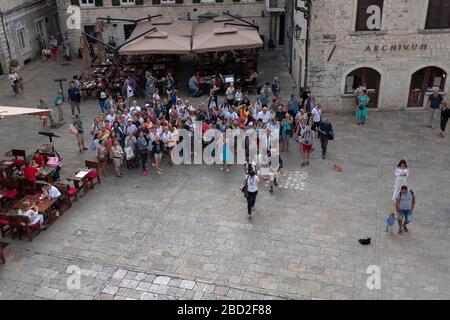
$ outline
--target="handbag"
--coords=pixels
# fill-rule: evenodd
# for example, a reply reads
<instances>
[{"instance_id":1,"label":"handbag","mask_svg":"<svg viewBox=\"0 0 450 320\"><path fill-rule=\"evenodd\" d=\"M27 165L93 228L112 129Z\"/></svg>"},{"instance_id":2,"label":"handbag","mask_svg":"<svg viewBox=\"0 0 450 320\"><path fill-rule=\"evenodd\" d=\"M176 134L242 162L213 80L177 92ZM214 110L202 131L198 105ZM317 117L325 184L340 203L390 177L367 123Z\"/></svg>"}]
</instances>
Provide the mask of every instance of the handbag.
<instances>
[{"instance_id":1,"label":"handbag","mask_svg":"<svg viewBox=\"0 0 450 320\"><path fill-rule=\"evenodd\" d=\"M241 190L244 194L244 197L247 198L248 198L248 176L245 181L245 183Z\"/></svg>"},{"instance_id":2,"label":"handbag","mask_svg":"<svg viewBox=\"0 0 450 320\"><path fill-rule=\"evenodd\" d=\"M335 139L333 130L330 130L327 134L328 140L333 140Z\"/></svg>"},{"instance_id":3,"label":"handbag","mask_svg":"<svg viewBox=\"0 0 450 320\"><path fill-rule=\"evenodd\" d=\"M126 156L126 160L130 160L134 158L135 156L134 152L132 147L129 146L124 149L124 151Z\"/></svg>"},{"instance_id":4,"label":"handbag","mask_svg":"<svg viewBox=\"0 0 450 320\"><path fill-rule=\"evenodd\" d=\"M73 135L77 135L78 133L78 129L76 127L71 124L69 126L69 133Z\"/></svg>"}]
</instances>

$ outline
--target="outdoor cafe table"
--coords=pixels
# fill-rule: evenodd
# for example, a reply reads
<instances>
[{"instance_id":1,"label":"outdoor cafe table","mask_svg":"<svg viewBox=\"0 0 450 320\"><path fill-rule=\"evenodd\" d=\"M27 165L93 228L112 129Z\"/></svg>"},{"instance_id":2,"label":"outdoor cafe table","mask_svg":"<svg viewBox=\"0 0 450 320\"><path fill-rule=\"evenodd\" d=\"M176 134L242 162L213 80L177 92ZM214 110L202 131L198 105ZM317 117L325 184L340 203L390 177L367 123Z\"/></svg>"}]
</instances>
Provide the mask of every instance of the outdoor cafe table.
<instances>
[{"instance_id":1,"label":"outdoor cafe table","mask_svg":"<svg viewBox=\"0 0 450 320\"><path fill-rule=\"evenodd\" d=\"M39 180L43 180L49 182L47 183L52 183L52 178L53 174L56 170L56 168L52 167L43 167L38 173L37 177Z\"/></svg>"},{"instance_id":2,"label":"outdoor cafe table","mask_svg":"<svg viewBox=\"0 0 450 320\"><path fill-rule=\"evenodd\" d=\"M0 176L2 176L5 174L6 177L11 177L13 174L13 165L14 165L13 161L9 160L0 160Z\"/></svg>"},{"instance_id":3,"label":"outdoor cafe table","mask_svg":"<svg viewBox=\"0 0 450 320\"><path fill-rule=\"evenodd\" d=\"M83 190L83 193L79 195L81 197L85 195L88 191L87 174L89 174L91 170L86 168L84 169L79 169L73 174L66 178L68 181L72 181L74 182L74 186L79 190Z\"/></svg>"},{"instance_id":4,"label":"outdoor cafe table","mask_svg":"<svg viewBox=\"0 0 450 320\"><path fill-rule=\"evenodd\" d=\"M45 198L41 200L39 196L35 195L25 195L21 200L14 204L11 208L14 209L20 209L24 202L28 201L29 203L30 201L31 206L35 206L38 209L39 213L42 213L47 216L48 219L50 223L53 223L55 219L54 219L52 206L56 203L56 199L50 198Z\"/></svg>"}]
</instances>

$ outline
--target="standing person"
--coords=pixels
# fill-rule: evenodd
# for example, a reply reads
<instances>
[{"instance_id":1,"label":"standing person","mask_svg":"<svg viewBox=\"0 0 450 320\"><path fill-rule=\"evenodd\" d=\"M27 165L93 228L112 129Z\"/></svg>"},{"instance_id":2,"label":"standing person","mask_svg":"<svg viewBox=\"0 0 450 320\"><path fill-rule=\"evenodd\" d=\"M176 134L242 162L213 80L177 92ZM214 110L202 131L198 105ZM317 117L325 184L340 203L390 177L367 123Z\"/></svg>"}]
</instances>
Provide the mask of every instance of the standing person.
<instances>
[{"instance_id":1,"label":"standing person","mask_svg":"<svg viewBox=\"0 0 450 320\"><path fill-rule=\"evenodd\" d=\"M248 219L252 219L252 209L255 205L258 192L258 185L260 181L254 170L250 170L244 181L244 186L247 190L247 205Z\"/></svg>"},{"instance_id":2,"label":"standing person","mask_svg":"<svg viewBox=\"0 0 450 320\"><path fill-rule=\"evenodd\" d=\"M311 111L313 123L312 128L313 131L317 131L315 130L320 126L321 118L321 106L318 104L317 103Z\"/></svg>"},{"instance_id":3,"label":"standing person","mask_svg":"<svg viewBox=\"0 0 450 320\"><path fill-rule=\"evenodd\" d=\"M310 153L312 152L312 148L314 139L314 133L308 125L305 130L302 132L300 137L299 138L302 143L302 150L303 162L301 166L304 167L310 164L309 161Z\"/></svg>"},{"instance_id":4,"label":"standing person","mask_svg":"<svg viewBox=\"0 0 450 320\"><path fill-rule=\"evenodd\" d=\"M281 151L289 152L289 141L293 134L293 119L291 115L292 114L287 113L286 112L285 117L282 121L281 140L282 144L281 147Z\"/></svg>"},{"instance_id":5,"label":"standing person","mask_svg":"<svg viewBox=\"0 0 450 320\"><path fill-rule=\"evenodd\" d=\"M334 140L334 134L331 122L326 118L324 117L321 122L318 128L318 133L321 145L322 153L322 158L325 159L326 157L328 142L330 140Z\"/></svg>"},{"instance_id":6,"label":"standing person","mask_svg":"<svg viewBox=\"0 0 450 320\"><path fill-rule=\"evenodd\" d=\"M42 116L40 117L42 121L42 126L43 130L49 131L49 116ZM42 98L41 97L40 102L38 106L38 109L49 110L49 106L45 103L44 98Z\"/></svg>"},{"instance_id":7,"label":"standing person","mask_svg":"<svg viewBox=\"0 0 450 320\"><path fill-rule=\"evenodd\" d=\"M271 88L272 92L277 99L279 94L280 93L281 87L280 81L279 81L278 77L274 77L274 79L271 85Z\"/></svg>"},{"instance_id":8,"label":"standing person","mask_svg":"<svg viewBox=\"0 0 450 320\"><path fill-rule=\"evenodd\" d=\"M113 143L112 150L113 158L114 168L118 177L122 177L121 171L121 167L124 157L124 151L122 147L120 145L117 139L115 139Z\"/></svg>"},{"instance_id":9,"label":"standing person","mask_svg":"<svg viewBox=\"0 0 450 320\"><path fill-rule=\"evenodd\" d=\"M107 99L107 95L102 87L99 87L98 92L98 101L101 113L103 114L107 114L107 110L105 107L105 103Z\"/></svg>"},{"instance_id":10,"label":"standing person","mask_svg":"<svg viewBox=\"0 0 450 320\"><path fill-rule=\"evenodd\" d=\"M368 106L370 99L367 95L366 90L362 90L362 91L358 98L358 104L356 114L357 124L359 125L363 124L363 126L368 119Z\"/></svg>"},{"instance_id":11,"label":"standing person","mask_svg":"<svg viewBox=\"0 0 450 320\"><path fill-rule=\"evenodd\" d=\"M130 107L133 99L134 97L134 91L131 85L130 86L130 82L127 78L127 81L126 79L122 88L122 98L123 96L126 100L126 103L128 107Z\"/></svg>"},{"instance_id":12,"label":"standing person","mask_svg":"<svg viewBox=\"0 0 450 320\"><path fill-rule=\"evenodd\" d=\"M390 235L394 234L393 233L393 229L395 222L397 219L395 213L396 212L391 212L385 219L386 227L385 232L389 232Z\"/></svg>"},{"instance_id":13,"label":"standing person","mask_svg":"<svg viewBox=\"0 0 450 320\"><path fill-rule=\"evenodd\" d=\"M77 137L77 141L79 148L81 154L84 151L89 150L85 147L84 140L84 130L82 121L80 117L80 114L76 114L72 124L77 130L76 139Z\"/></svg>"},{"instance_id":14,"label":"standing person","mask_svg":"<svg viewBox=\"0 0 450 320\"><path fill-rule=\"evenodd\" d=\"M292 94L289 99L287 104L288 106L288 111L292 118L296 118L295 117L299 111L299 103L298 101L293 94Z\"/></svg>"},{"instance_id":15,"label":"standing person","mask_svg":"<svg viewBox=\"0 0 450 320\"><path fill-rule=\"evenodd\" d=\"M69 86L70 86L68 90L68 101L71 106L72 116L75 116L75 107L77 110L79 115L80 114L81 114L80 108L81 100L81 93L79 87L76 86L74 81L71 81Z\"/></svg>"},{"instance_id":16,"label":"standing person","mask_svg":"<svg viewBox=\"0 0 450 320\"><path fill-rule=\"evenodd\" d=\"M439 92L439 88L434 88L433 93L434 94L430 95L428 103L428 107L430 111L429 123L428 127L430 128L434 128L434 124L437 118L439 117L439 113L440 109L443 99L442 95Z\"/></svg>"},{"instance_id":17,"label":"standing person","mask_svg":"<svg viewBox=\"0 0 450 320\"><path fill-rule=\"evenodd\" d=\"M97 159L99 164L100 170L103 174L104 176L108 176L106 165L106 164L108 157L108 150L107 143L106 139L102 139L97 149Z\"/></svg>"},{"instance_id":18,"label":"standing person","mask_svg":"<svg viewBox=\"0 0 450 320\"><path fill-rule=\"evenodd\" d=\"M235 93L234 85L235 84L231 83L230 84L226 91L226 96L227 102L229 106L233 106L234 105Z\"/></svg>"},{"instance_id":19,"label":"standing person","mask_svg":"<svg viewBox=\"0 0 450 320\"><path fill-rule=\"evenodd\" d=\"M445 102L442 104L441 113L441 124L440 122L441 131L439 134L440 137L445 138L444 133L446 129L447 124L450 117L450 108L448 108L447 102Z\"/></svg>"},{"instance_id":20,"label":"standing person","mask_svg":"<svg viewBox=\"0 0 450 320\"><path fill-rule=\"evenodd\" d=\"M409 170L406 161L404 159L400 161L395 170L395 176L396 176L393 195L391 200L395 203L400 191L401 187L407 185L407 179L409 175Z\"/></svg>"},{"instance_id":21,"label":"standing person","mask_svg":"<svg viewBox=\"0 0 450 320\"><path fill-rule=\"evenodd\" d=\"M405 226L411 222L412 218L413 211L416 203L416 198L413 190L408 190L408 186L402 186L400 191L396 199L396 207L398 214L398 219L399 229L398 233L401 234L403 231L408 232L408 228Z\"/></svg>"},{"instance_id":22,"label":"standing person","mask_svg":"<svg viewBox=\"0 0 450 320\"><path fill-rule=\"evenodd\" d=\"M62 122L66 120L64 119L63 114L63 104L64 100L63 93L61 89L60 88L57 92L57 94L54 101L56 107L58 111L58 121Z\"/></svg>"},{"instance_id":23,"label":"standing person","mask_svg":"<svg viewBox=\"0 0 450 320\"><path fill-rule=\"evenodd\" d=\"M15 70L14 68L10 68L8 77L10 81L12 90L16 96L16 97L20 97L21 93L20 94L21 85L21 81L19 76Z\"/></svg>"},{"instance_id":24,"label":"standing person","mask_svg":"<svg viewBox=\"0 0 450 320\"><path fill-rule=\"evenodd\" d=\"M302 99L300 107L303 108L304 108L306 100L310 98L311 94L311 92L309 88L310 87L306 87L301 96L301 100Z\"/></svg>"},{"instance_id":25,"label":"standing person","mask_svg":"<svg viewBox=\"0 0 450 320\"><path fill-rule=\"evenodd\" d=\"M148 148L148 143L145 137L145 131L141 130L137 139L137 145L142 165L143 172L143 176L147 176L148 174L147 168Z\"/></svg>"},{"instance_id":26,"label":"standing person","mask_svg":"<svg viewBox=\"0 0 450 320\"><path fill-rule=\"evenodd\" d=\"M164 145L159 135L157 135L156 134L155 139L152 143L152 152L154 156L155 166L156 173L160 175L162 174L162 169L160 168L162 156L163 148Z\"/></svg>"},{"instance_id":27,"label":"standing person","mask_svg":"<svg viewBox=\"0 0 450 320\"><path fill-rule=\"evenodd\" d=\"M310 95L308 99L306 99L305 103L303 108L305 113L307 114L307 124L308 126L312 123L311 122L312 111L315 106L315 97L312 95Z\"/></svg>"},{"instance_id":28,"label":"standing person","mask_svg":"<svg viewBox=\"0 0 450 320\"><path fill-rule=\"evenodd\" d=\"M66 61L71 61L71 44L69 38L70 37L65 37L63 47L64 53L64 57Z\"/></svg>"},{"instance_id":29,"label":"standing person","mask_svg":"<svg viewBox=\"0 0 450 320\"><path fill-rule=\"evenodd\" d=\"M49 43L51 48L52 56L56 63L58 60L58 40L53 36L51 36Z\"/></svg>"}]
</instances>

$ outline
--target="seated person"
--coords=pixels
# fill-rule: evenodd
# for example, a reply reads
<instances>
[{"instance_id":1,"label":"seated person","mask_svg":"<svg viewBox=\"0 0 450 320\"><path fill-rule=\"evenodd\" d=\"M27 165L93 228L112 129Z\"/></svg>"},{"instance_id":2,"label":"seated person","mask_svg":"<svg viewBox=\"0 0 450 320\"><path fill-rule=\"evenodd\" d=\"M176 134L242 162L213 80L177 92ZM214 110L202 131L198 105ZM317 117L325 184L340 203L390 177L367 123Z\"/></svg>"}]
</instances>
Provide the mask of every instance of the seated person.
<instances>
[{"instance_id":1,"label":"seated person","mask_svg":"<svg viewBox=\"0 0 450 320\"><path fill-rule=\"evenodd\" d=\"M40 152L35 152L34 155L33 159L32 159L38 166L42 168L45 167L45 160L43 156L38 153Z\"/></svg>"},{"instance_id":2,"label":"seated person","mask_svg":"<svg viewBox=\"0 0 450 320\"><path fill-rule=\"evenodd\" d=\"M200 91L196 75L194 74L189 80L188 86L189 84L189 89L190 89L194 97L196 97L200 95Z\"/></svg>"},{"instance_id":3,"label":"seated person","mask_svg":"<svg viewBox=\"0 0 450 320\"><path fill-rule=\"evenodd\" d=\"M38 209L37 208L32 206L28 203L23 205L22 206L18 211L18 215L23 216L27 216L29 219L29 226L32 226L39 225L41 229L44 229L43 222L44 224L44 217L43 215L38 213Z\"/></svg>"},{"instance_id":4,"label":"seated person","mask_svg":"<svg viewBox=\"0 0 450 320\"><path fill-rule=\"evenodd\" d=\"M26 161L25 166L23 170L25 179L32 181L35 183L36 183L36 178L38 174L39 170L36 167L32 166L30 162L28 161Z\"/></svg>"},{"instance_id":5,"label":"seated person","mask_svg":"<svg viewBox=\"0 0 450 320\"><path fill-rule=\"evenodd\" d=\"M60 191L54 186L49 183L48 183L44 185L43 190L43 194L45 197L49 197L56 200L54 207L56 210L56 216L59 216L59 212L58 211L60 207L62 198L62 195Z\"/></svg>"}]
</instances>

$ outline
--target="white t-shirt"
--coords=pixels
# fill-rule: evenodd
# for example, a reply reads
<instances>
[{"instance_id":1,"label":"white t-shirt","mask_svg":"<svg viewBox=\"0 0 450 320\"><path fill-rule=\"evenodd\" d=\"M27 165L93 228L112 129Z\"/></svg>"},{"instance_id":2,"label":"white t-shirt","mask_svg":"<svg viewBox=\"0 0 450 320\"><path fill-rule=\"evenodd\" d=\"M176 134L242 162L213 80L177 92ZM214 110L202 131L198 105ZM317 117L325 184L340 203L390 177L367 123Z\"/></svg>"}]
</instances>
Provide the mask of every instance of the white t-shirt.
<instances>
[{"instance_id":1,"label":"white t-shirt","mask_svg":"<svg viewBox=\"0 0 450 320\"><path fill-rule=\"evenodd\" d=\"M252 177L250 176L247 177L247 186L248 192L254 192L258 191L258 189L259 177L255 175L255 176Z\"/></svg>"},{"instance_id":2,"label":"white t-shirt","mask_svg":"<svg viewBox=\"0 0 450 320\"><path fill-rule=\"evenodd\" d=\"M269 112L263 113L265 112L261 111L258 113L257 120L261 119L263 123L264 124L268 124L266 123L270 122L271 118L271 114Z\"/></svg>"},{"instance_id":3,"label":"white t-shirt","mask_svg":"<svg viewBox=\"0 0 450 320\"><path fill-rule=\"evenodd\" d=\"M132 98L134 95L133 89L129 84L127 87L127 98Z\"/></svg>"},{"instance_id":4,"label":"white t-shirt","mask_svg":"<svg viewBox=\"0 0 450 320\"><path fill-rule=\"evenodd\" d=\"M54 199L56 199L60 197L61 196L61 192L54 186L53 185L49 191L45 190L44 193L45 194Z\"/></svg>"},{"instance_id":5,"label":"white t-shirt","mask_svg":"<svg viewBox=\"0 0 450 320\"><path fill-rule=\"evenodd\" d=\"M312 109L313 122L320 122L321 118L321 111L316 107L314 107L313 111Z\"/></svg>"}]
</instances>

